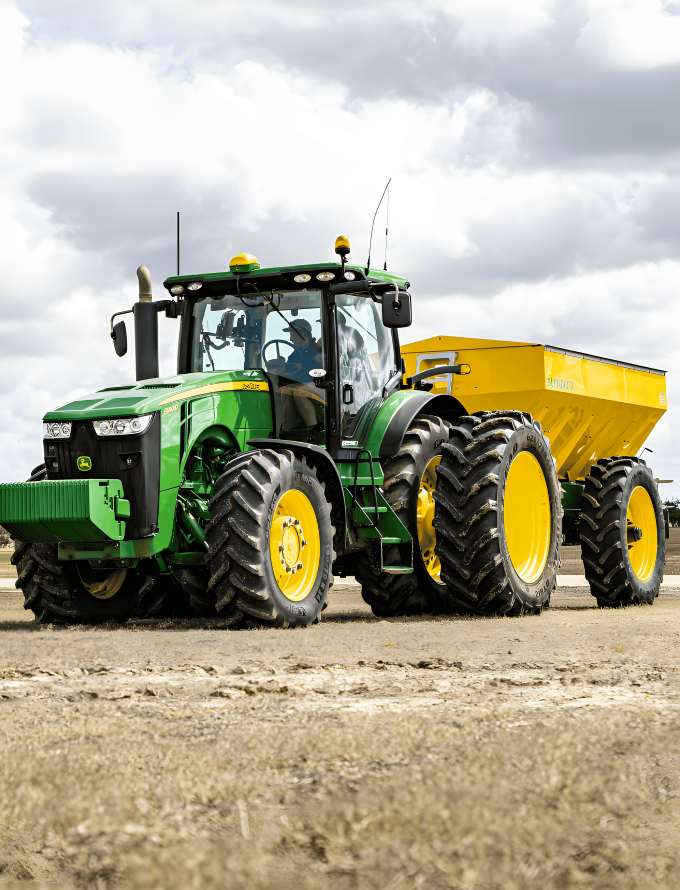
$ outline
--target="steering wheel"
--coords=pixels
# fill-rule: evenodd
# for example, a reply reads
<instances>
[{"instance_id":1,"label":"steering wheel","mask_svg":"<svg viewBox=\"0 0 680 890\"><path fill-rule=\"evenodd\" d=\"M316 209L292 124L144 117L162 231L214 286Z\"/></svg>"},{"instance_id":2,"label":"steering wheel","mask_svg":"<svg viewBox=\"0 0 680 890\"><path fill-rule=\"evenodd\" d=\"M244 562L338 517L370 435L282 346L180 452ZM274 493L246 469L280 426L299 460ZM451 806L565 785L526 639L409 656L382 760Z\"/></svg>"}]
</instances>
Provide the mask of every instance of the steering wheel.
<instances>
[{"instance_id":1,"label":"steering wheel","mask_svg":"<svg viewBox=\"0 0 680 890\"><path fill-rule=\"evenodd\" d=\"M290 341L281 339L271 339L264 344L262 351L262 356L265 362L268 363L266 356L266 350L270 345L275 344L276 346L276 359L272 359L268 361L280 360L282 358L278 344L283 344L288 347L293 352L295 348Z\"/></svg>"}]
</instances>

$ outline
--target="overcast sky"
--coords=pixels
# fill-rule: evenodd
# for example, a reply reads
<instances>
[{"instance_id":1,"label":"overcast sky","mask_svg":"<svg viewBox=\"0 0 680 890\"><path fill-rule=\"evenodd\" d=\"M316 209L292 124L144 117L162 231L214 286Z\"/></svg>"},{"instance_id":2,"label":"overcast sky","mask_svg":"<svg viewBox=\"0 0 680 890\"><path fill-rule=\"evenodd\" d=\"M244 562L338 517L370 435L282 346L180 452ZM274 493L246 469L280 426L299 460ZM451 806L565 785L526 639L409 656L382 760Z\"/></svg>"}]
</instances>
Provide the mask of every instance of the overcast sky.
<instances>
[{"instance_id":1,"label":"overcast sky","mask_svg":"<svg viewBox=\"0 0 680 890\"><path fill-rule=\"evenodd\" d=\"M668 370L669 410L648 441L655 475L679 480L661 493L680 495L680 365L678 295L680 288L680 2L654 0L345 0L341 3L318 0L0 0L2 314L0 318L0 479L20 480L42 460L41 419L45 411L78 394L134 379L133 355L117 360L108 337L108 317L136 299L136 266L148 265L159 297L163 278L175 270L175 211L182 211L184 272L225 270L232 255L246 249L265 265L329 261L337 234L350 237L354 262L365 261L371 217L386 181L391 175L388 268L411 279L416 322L407 340L445 333L544 342ZM162 374L175 371L177 322L162 319ZM383 236L374 241L373 258L383 264Z\"/></svg>"}]
</instances>

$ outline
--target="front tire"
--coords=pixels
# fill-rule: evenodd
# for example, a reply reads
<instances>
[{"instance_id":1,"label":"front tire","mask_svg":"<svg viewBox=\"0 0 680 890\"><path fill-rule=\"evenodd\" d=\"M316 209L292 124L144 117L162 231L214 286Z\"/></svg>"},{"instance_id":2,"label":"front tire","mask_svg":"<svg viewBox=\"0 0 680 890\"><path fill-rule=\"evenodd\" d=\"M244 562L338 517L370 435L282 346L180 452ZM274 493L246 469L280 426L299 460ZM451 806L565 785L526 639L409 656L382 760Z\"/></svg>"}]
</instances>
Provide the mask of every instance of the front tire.
<instances>
[{"instance_id":1,"label":"front tire","mask_svg":"<svg viewBox=\"0 0 680 890\"><path fill-rule=\"evenodd\" d=\"M210 505L211 519L206 530L209 549L205 559L211 574L208 585L218 614L236 625L262 625L278 627L306 626L318 621L332 583L333 537L335 530L330 520L331 506L326 498L324 485L317 477L315 469L289 451L265 450L247 452L234 460L217 481Z\"/></svg>"},{"instance_id":2,"label":"front tire","mask_svg":"<svg viewBox=\"0 0 680 890\"><path fill-rule=\"evenodd\" d=\"M651 472L644 461L634 457L611 457L594 463L585 481L580 518L580 535L586 578L600 608L643 603L652 604L660 589L665 563L665 527L662 502Z\"/></svg>"},{"instance_id":3,"label":"front tire","mask_svg":"<svg viewBox=\"0 0 680 890\"><path fill-rule=\"evenodd\" d=\"M561 511L561 492L549 446L539 423L522 411L484 412L461 418L451 430L449 443L443 446L442 460L437 472L435 528L437 532L436 552L441 561L441 576L452 604L456 609L482 615L501 614L520 615L526 612L539 612L548 604L560 561L562 534Z\"/></svg>"}]
</instances>

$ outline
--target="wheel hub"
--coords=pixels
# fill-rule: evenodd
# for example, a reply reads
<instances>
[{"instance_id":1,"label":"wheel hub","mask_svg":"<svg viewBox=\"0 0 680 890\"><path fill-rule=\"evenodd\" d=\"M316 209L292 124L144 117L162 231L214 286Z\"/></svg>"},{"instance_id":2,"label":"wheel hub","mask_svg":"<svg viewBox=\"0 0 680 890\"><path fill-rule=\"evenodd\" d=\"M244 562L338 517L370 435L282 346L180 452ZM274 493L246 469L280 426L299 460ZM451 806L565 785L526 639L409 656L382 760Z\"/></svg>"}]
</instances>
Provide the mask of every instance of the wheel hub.
<instances>
[{"instance_id":1,"label":"wheel hub","mask_svg":"<svg viewBox=\"0 0 680 890\"><path fill-rule=\"evenodd\" d=\"M301 558L303 548L307 546L307 542L304 538L302 527L300 520L291 516L282 517L280 525L281 542L278 547L282 566L287 573L294 574L303 569Z\"/></svg>"}]
</instances>

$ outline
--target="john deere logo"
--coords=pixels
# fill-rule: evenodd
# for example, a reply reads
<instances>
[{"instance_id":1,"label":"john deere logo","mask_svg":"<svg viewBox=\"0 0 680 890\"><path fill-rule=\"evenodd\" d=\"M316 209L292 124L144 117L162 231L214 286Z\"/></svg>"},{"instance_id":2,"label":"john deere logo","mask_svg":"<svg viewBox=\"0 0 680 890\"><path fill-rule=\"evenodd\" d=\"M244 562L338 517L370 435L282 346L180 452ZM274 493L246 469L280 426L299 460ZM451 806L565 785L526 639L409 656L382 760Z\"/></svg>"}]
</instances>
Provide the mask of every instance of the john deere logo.
<instances>
[{"instance_id":1,"label":"john deere logo","mask_svg":"<svg viewBox=\"0 0 680 890\"><path fill-rule=\"evenodd\" d=\"M86 456L80 456L77 461L77 466L79 470L84 472L92 469L92 462L90 457Z\"/></svg>"}]
</instances>

